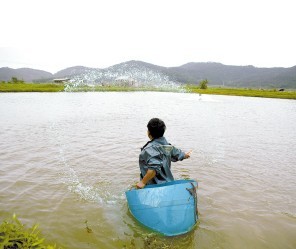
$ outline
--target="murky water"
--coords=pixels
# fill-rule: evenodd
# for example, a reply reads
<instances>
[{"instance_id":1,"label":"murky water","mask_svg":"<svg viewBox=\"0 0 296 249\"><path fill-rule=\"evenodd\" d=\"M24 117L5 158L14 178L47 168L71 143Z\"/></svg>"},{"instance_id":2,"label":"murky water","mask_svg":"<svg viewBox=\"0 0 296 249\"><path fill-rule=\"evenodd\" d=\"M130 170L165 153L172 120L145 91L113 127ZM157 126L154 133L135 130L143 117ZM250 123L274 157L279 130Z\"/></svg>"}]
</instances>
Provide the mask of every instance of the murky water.
<instances>
[{"instance_id":1,"label":"murky water","mask_svg":"<svg viewBox=\"0 0 296 249\"><path fill-rule=\"evenodd\" d=\"M38 222L43 234L48 240L66 248L200 248L296 248L296 100L285 100L186 94L180 93L151 93L147 92L121 93L107 93L16 93L0 94L0 215L1 221L15 213L27 226ZM186 151L190 149L194 150L191 159L173 164L173 172L176 178L193 178L199 181L199 202L200 220L195 229L188 234L171 238L166 238L155 234L138 224L128 212L124 191L139 179L138 156L140 148L147 141L146 132L146 125L151 117L160 117L167 123L166 139L173 144ZM87 232L85 221L93 233Z\"/></svg>"}]
</instances>

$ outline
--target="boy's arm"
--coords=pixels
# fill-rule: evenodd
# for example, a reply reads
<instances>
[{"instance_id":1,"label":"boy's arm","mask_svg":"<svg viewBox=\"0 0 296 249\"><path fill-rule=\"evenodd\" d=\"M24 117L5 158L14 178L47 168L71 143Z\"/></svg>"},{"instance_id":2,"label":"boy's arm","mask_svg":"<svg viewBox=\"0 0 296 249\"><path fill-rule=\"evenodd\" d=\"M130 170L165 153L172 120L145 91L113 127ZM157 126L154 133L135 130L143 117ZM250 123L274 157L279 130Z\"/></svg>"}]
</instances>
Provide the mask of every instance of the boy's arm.
<instances>
[{"instance_id":1,"label":"boy's arm","mask_svg":"<svg viewBox=\"0 0 296 249\"><path fill-rule=\"evenodd\" d=\"M156 171L151 169L148 169L146 174L141 181L136 184L136 187L141 189L144 188L147 183L148 182L155 177L156 173Z\"/></svg>"},{"instance_id":2,"label":"boy's arm","mask_svg":"<svg viewBox=\"0 0 296 249\"><path fill-rule=\"evenodd\" d=\"M172 154L172 161L182 161L183 159L187 159L189 158L191 153L192 153L192 150L188 151L190 152L185 153L179 149L175 147L173 147Z\"/></svg>"}]
</instances>

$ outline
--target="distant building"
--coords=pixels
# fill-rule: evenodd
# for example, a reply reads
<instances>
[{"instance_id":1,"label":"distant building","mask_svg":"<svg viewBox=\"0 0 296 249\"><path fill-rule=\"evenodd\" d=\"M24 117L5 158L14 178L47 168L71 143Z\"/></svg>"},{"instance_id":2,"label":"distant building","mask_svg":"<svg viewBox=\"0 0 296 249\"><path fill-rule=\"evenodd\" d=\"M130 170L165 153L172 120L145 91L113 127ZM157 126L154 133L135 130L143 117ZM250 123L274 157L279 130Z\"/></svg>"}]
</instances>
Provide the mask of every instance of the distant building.
<instances>
[{"instance_id":1,"label":"distant building","mask_svg":"<svg viewBox=\"0 0 296 249\"><path fill-rule=\"evenodd\" d=\"M128 76L119 76L121 77L117 77L115 80L115 84L121 86L133 86L137 87L138 85L137 81L134 79Z\"/></svg>"},{"instance_id":2,"label":"distant building","mask_svg":"<svg viewBox=\"0 0 296 249\"><path fill-rule=\"evenodd\" d=\"M55 84L56 83L62 83L67 82L71 79L67 78L62 78L60 79L55 79L53 80Z\"/></svg>"}]
</instances>

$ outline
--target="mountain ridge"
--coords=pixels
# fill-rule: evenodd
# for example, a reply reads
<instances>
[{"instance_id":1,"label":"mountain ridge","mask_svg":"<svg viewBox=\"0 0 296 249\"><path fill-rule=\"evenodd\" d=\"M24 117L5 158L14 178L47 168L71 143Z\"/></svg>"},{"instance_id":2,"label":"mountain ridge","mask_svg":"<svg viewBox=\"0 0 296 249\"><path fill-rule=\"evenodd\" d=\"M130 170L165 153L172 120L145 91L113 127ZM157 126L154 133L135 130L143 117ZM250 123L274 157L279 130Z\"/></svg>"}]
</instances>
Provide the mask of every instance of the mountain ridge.
<instances>
[{"instance_id":1,"label":"mountain ridge","mask_svg":"<svg viewBox=\"0 0 296 249\"><path fill-rule=\"evenodd\" d=\"M94 68L82 66L76 66L63 69L54 74L41 70L26 68L14 69L6 67L0 68L0 81L7 81L14 77L28 81L43 82L52 80L55 78L61 78L68 77L74 80L86 83L92 83L96 84L106 81L112 82L123 78L140 82L152 82L157 83L157 81L174 82L180 84L197 84L204 79L208 79L210 85L234 87L280 87L296 89L296 66L286 68L282 67L274 67L270 68L262 67L257 67L250 65L243 66L227 65L217 62L190 62L177 67L166 67L153 64L142 61L134 60L123 62L104 68Z\"/></svg>"},{"instance_id":2,"label":"mountain ridge","mask_svg":"<svg viewBox=\"0 0 296 249\"><path fill-rule=\"evenodd\" d=\"M4 67L0 68L0 81L6 81L11 80L12 77L16 77L19 79L31 82L32 81L36 79L44 79L52 77L54 75L51 73L43 70L28 68L21 68L15 69L7 67Z\"/></svg>"}]
</instances>

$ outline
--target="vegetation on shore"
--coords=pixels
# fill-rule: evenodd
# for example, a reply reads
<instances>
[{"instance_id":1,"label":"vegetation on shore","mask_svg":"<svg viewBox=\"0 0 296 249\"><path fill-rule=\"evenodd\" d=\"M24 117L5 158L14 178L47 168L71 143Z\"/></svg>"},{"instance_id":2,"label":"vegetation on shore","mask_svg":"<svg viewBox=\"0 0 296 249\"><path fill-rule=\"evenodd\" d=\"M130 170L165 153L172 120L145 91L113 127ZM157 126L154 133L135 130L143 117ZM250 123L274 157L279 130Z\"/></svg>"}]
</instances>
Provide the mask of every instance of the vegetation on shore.
<instances>
[{"instance_id":1,"label":"vegetation on shore","mask_svg":"<svg viewBox=\"0 0 296 249\"><path fill-rule=\"evenodd\" d=\"M0 92L60 92L64 91L64 85L48 83L49 84L45 84L27 83L12 83L14 84L6 83L0 83Z\"/></svg>"},{"instance_id":2,"label":"vegetation on shore","mask_svg":"<svg viewBox=\"0 0 296 249\"><path fill-rule=\"evenodd\" d=\"M276 89L256 89L236 88L208 87L208 81L206 80L201 81L199 85L185 85L182 87L165 87L143 86L139 87L131 86L109 85L102 86L100 85L96 85L92 86L88 85L63 84L45 83L26 83L22 81L17 80L16 78L12 78L12 80L8 82L0 82L0 92L69 92L121 92L144 91L172 92L185 92L203 94L228 95L235 96L243 96L256 97L273 98L292 99L296 99L296 90L284 91L280 91Z\"/></svg>"},{"instance_id":3,"label":"vegetation on shore","mask_svg":"<svg viewBox=\"0 0 296 249\"><path fill-rule=\"evenodd\" d=\"M276 89L257 89L235 88L212 88L202 89L198 86L194 85L187 85L186 87L186 91L188 92L202 94L226 95L237 96L259 97L268 98L273 98L292 99L296 99L296 91L286 91L288 90L283 91L279 91Z\"/></svg>"},{"instance_id":4,"label":"vegetation on shore","mask_svg":"<svg viewBox=\"0 0 296 249\"><path fill-rule=\"evenodd\" d=\"M44 243L44 238L40 238L39 234L38 225L35 225L31 228L26 228L18 219L15 214L11 219L3 221L0 225L0 248L7 249L19 249L17 248L28 249L32 248L37 249L57 249L56 245L48 245Z\"/></svg>"}]
</instances>

